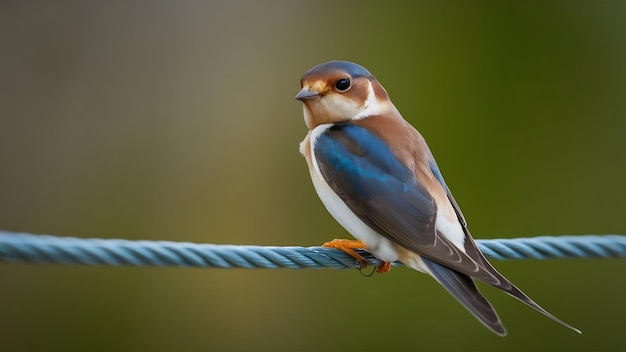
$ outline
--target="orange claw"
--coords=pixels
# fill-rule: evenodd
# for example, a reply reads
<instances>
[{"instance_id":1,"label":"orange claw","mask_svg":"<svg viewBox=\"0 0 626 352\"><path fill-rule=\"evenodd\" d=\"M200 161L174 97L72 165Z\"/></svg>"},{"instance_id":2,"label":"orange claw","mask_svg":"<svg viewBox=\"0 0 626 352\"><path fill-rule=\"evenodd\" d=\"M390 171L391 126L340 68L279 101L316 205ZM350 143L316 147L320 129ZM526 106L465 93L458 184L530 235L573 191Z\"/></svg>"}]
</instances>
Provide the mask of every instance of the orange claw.
<instances>
[{"instance_id":1,"label":"orange claw","mask_svg":"<svg viewBox=\"0 0 626 352\"><path fill-rule=\"evenodd\" d=\"M391 270L392 262L382 262L384 263L377 267L376 272L380 274L386 273L390 271Z\"/></svg>"},{"instance_id":2,"label":"orange claw","mask_svg":"<svg viewBox=\"0 0 626 352\"><path fill-rule=\"evenodd\" d=\"M321 247L333 248L341 250L356 259L360 263L361 269L365 269L368 265L366 260L361 256L354 251L354 249L363 249L367 248L363 242L358 240L336 239L332 240L332 241L324 243ZM376 272L382 274L390 271L392 262L384 262L383 264L377 267Z\"/></svg>"}]
</instances>

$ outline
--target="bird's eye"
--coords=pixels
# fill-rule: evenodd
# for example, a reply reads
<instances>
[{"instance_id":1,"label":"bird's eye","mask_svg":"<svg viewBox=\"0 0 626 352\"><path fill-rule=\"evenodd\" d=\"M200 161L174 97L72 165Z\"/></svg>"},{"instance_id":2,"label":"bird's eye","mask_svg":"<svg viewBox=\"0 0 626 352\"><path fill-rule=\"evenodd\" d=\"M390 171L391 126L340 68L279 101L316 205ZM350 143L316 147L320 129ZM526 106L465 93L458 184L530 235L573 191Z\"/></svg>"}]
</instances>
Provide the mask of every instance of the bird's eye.
<instances>
[{"instance_id":1,"label":"bird's eye","mask_svg":"<svg viewBox=\"0 0 626 352\"><path fill-rule=\"evenodd\" d=\"M350 87L351 83L349 79L347 78L341 78L343 79L339 79L335 84L335 88L339 91L345 91Z\"/></svg>"}]
</instances>

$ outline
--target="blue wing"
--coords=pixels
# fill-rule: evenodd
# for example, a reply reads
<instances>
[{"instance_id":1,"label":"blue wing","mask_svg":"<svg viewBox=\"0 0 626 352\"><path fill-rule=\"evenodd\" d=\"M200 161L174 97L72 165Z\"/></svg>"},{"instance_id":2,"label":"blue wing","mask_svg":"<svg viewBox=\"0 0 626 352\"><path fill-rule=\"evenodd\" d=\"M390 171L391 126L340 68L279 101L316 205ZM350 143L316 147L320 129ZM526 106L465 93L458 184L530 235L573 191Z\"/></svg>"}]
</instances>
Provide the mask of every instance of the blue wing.
<instances>
[{"instance_id":1,"label":"blue wing","mask_svg":"<svg viewBox=\"0 0 626 352\"><path fill-rule=\"evenodd\" d=\"M313 151L322 176L333 190L360 219L377 232L402 246L463 272L477 274L480 270L476 263L457 248L444 237L437 234L435 223L437 208L435 202L424 185L417 181L413 171L408 168L397 158L384 141L364 127L349 123L341 123L331 127L317 138ZM490 279L490 274L485 273L486 278Z\"/></svg>"}]
</instances>

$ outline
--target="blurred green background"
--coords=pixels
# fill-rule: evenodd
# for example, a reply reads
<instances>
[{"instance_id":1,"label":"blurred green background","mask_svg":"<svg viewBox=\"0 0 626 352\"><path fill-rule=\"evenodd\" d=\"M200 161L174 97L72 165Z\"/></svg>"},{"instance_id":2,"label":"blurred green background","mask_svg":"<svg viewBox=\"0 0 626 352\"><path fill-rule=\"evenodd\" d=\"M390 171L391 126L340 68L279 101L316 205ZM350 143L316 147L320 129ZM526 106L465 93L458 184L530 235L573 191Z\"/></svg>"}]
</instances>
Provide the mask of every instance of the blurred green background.
<instances>
[{"instance_id":1,"label":"blurred green background","mask_svg":"<svg viewBox=\"0 0 626 352\"><path fill-rule=\"evenodd\" d=\"M2 1L0 9L0 229L71 236L271 245L315 245L346 234L325 211L314 191L297 145L306 133L300 103L294 100L300 76L313 65L335 58L362 63L384 84L402 114L424 134L477 238L583 234L626 233L626 1L459 2L299 1L249 1L168 1ZM502 339L490 333L429 277L401 267L386 275L363 278L357 271L307 270L211 270L159 268L121 268L18 264L0 264L0 351L247 351L391 350L626 351L625 333L626 259L599 260L510 261L493 263L508 277L552 313L584 331L580 337L494 289L481 285L510 332Z\"/></svg>"}]
</instances>

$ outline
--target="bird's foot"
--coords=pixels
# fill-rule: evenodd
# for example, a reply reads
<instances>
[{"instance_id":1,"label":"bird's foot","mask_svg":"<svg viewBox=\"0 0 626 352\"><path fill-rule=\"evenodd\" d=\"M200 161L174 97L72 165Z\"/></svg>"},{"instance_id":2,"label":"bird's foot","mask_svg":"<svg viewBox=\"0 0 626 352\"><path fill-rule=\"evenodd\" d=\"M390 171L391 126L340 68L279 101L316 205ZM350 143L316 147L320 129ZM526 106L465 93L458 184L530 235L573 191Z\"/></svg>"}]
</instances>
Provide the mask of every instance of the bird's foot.
<instances>
[{"instance_id":1,"label":"bird's foot","mask_svg":"<svg viewBox=\"0 0 626 352\"><path fill-rule=\"evenodd\" d=\"M338 249L353 257L359 262L361 270L368 266L367 260L357 253L354 249L367 249L366 245L361 241L356 240L340 239L335 239L331 241L324 243L321 247L333 248ZM390 271L392 263L390 262L382 262L384 263L377 267L376 272L382 274Z\"/></svg>"}]
</instances>

